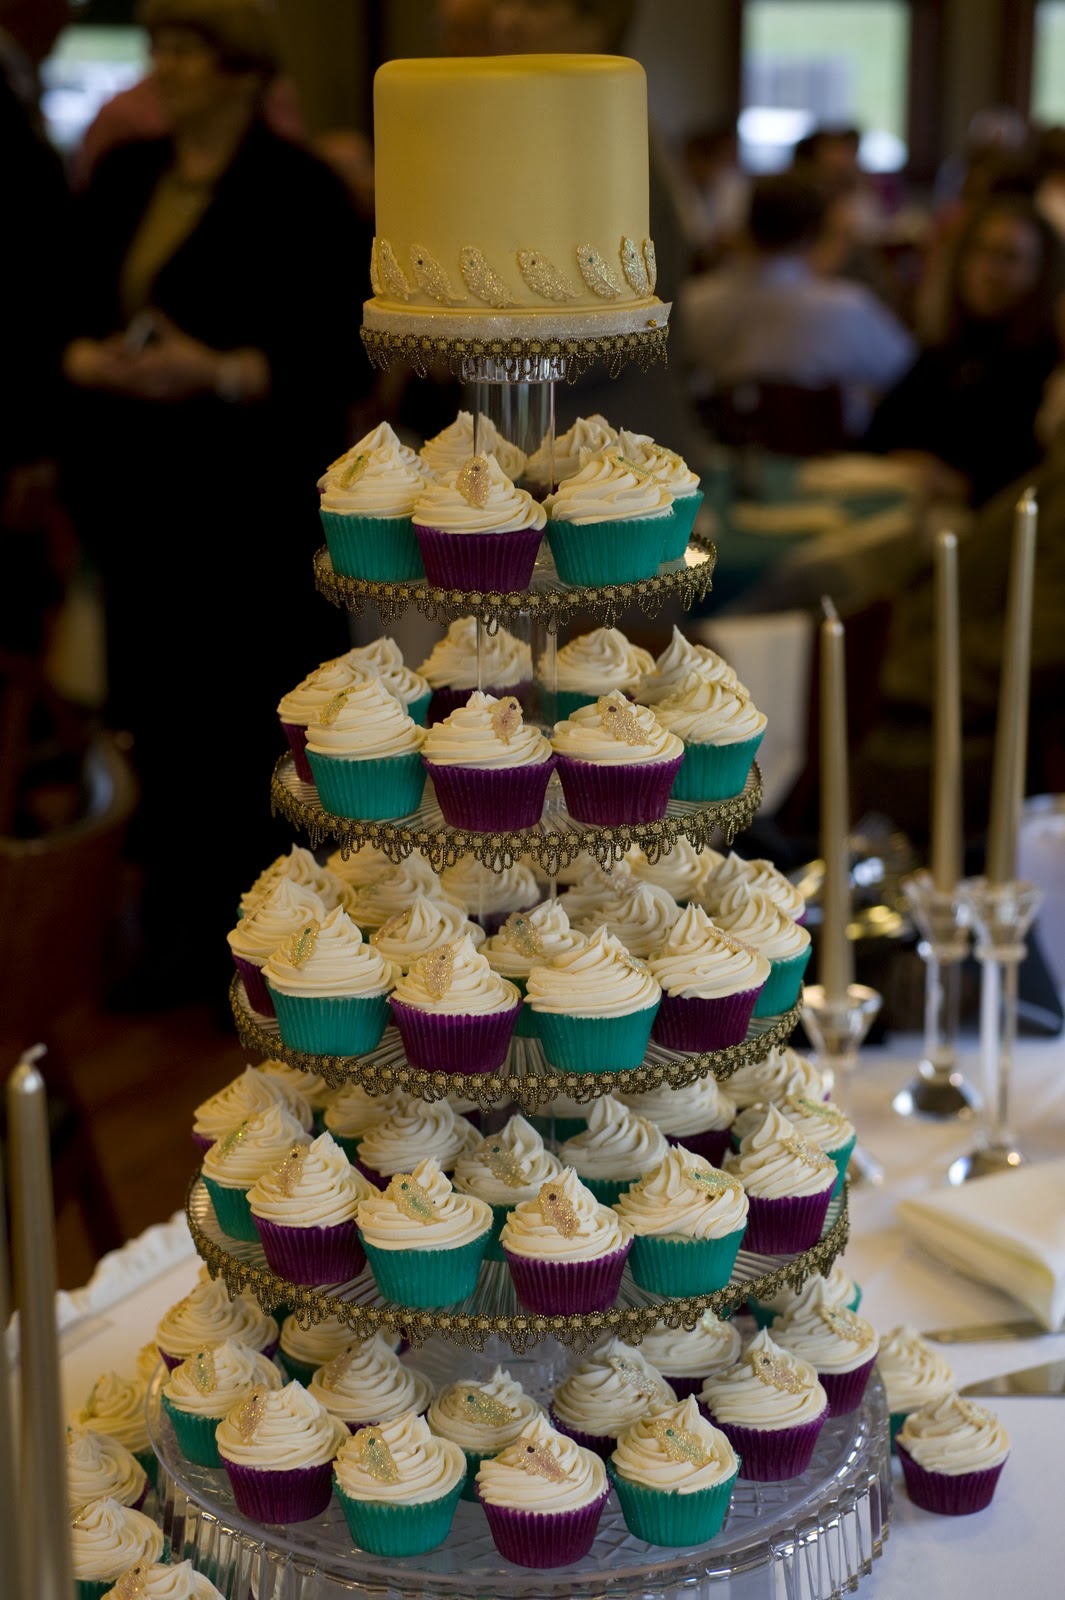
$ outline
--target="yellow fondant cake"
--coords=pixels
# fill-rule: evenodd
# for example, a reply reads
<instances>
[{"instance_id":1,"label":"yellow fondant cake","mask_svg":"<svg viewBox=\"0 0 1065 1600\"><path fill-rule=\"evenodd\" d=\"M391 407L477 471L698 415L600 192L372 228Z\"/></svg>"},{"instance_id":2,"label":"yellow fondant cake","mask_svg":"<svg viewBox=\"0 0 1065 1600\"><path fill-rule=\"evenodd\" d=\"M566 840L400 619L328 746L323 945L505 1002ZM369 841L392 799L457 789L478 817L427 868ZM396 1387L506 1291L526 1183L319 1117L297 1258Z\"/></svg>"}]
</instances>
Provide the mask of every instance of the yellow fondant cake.
<instances>
[{"instance_id":1,"label":"yellow fondant cake","mask_svg":"<svg viewBox=\"0 0 1065 1600\"><path fill-rule=\"evenodd\" d=\"M655 249L649 236L646 83L641 65L627 58L591 55L527 55L521 56L393 60L380 67L374 80L376 223L368 320L400 314L526 323L540 314L551 323L595 315L622 319L631 327L655 323Z\"/></svg>"}]
</instances>

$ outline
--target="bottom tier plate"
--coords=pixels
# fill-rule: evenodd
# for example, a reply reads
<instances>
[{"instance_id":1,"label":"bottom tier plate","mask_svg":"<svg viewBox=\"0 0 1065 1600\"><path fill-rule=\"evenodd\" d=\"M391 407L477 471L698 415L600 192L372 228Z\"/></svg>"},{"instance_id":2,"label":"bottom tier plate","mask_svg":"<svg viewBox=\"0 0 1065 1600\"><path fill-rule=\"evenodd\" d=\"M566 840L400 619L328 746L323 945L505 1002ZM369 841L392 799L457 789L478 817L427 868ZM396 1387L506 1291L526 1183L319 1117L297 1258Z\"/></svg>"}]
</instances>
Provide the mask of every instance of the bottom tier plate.
<instances>
[{"instance_id":1,"label":"bottom tier plate","mask_svg":"<svg viewBox=\"0 0 1065 1600\"><path fill-rule=\"evenodd\" d=\"M724 1530L710 1544L671 1550L642 1542L628 1533L614 1492L606 1506L591 1555L573 1566L538 1573L515 1567L498 1556L481 1507L461 1500L446 1544L419 1557L380 1559L355 1550L337 1502L316 1520L286 1527L263 1527L243 1519L235 1509L225 1473L191 1465L181 1454L158 1395L166 1374L157 1374L148 1397L149 1428L160 1463L159 1512L177 1559L190 1559L225 1595L246 1600L340 1600L344 1596L378 1600L500 1600L504 1595L536 1600L830 1600L853 1591L879 1555L889 1530L891 1492L888 1420L883 1388L874 1373L860 1411L825 1424L809 1470L800 1477L780 1483L737 1482ZM408 1359L438 1383L478 1374L492 1356L473 1357L438 1338ZM545 1399L568 1355L543 1351L527 1367L510 1357L507 1363L529 1391Z\"/></svg>"}]
</instances>

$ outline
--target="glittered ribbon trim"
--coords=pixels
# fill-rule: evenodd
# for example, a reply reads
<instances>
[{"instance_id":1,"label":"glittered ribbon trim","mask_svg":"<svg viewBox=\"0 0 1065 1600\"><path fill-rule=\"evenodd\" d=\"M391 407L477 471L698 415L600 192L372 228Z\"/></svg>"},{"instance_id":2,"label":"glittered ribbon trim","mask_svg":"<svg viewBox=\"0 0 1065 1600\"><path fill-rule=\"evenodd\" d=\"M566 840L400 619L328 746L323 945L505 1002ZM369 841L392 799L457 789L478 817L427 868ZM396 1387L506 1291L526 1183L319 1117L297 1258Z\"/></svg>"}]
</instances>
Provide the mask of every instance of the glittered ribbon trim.
<instances>
[{"instance_id":1,"label":"glittered ribbon trim","mask_svg":"<svg viewBox=\"0 0 1065 1600\"><path fill-rule=\"evenodd\" d=\"M468 381L483 367L490 366L494 373L514 382L539 379L547 365L562 374L570 385L595 366L604 365L610 378L616 378L628 363L635 360L643 371L667 360L668 324L663 323L640 330L611 335L477 338L436 335L425 332L401 334L364 326L359 332L370 363L381 372L402 363L424 379L434 368L445 367L455 376Z\"/></svg>"}]
</instances>

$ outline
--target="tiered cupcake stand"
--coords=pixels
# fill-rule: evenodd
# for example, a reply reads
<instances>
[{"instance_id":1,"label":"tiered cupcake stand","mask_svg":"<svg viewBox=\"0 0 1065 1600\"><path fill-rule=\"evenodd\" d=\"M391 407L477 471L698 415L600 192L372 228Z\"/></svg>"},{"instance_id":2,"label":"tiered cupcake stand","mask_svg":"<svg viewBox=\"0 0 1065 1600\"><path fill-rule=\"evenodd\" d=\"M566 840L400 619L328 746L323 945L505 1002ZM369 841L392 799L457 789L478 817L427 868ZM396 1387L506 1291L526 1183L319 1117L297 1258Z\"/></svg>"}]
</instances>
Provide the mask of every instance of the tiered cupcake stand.
<instances>
[{"instance_id":1,"label":"tiered cupcake stand","mask_svg":"<svg viewBox=\"0 0 1065 1600\"><path fill-rule=\"evenodd\" d=\"M326 1600L345 1595L411 1600L440 1595L482 1600L615 1597L825 1600L852 1590L877 1555L889 1527L890 1489L887 1420L882 1389L874 1375L860 1411L825 1424L809 1471L782 1483L737 1482L724 1530L707 1546L663 1549L632 1538L612 1495L590 1557L572 1567L536 1573L513 1567L497 1555L481 1507L462 1500L447 1543L422 1557L382 1560L356 1550L336 1505L312 1522L282 1528L253 1525L237 1513L224 1473L193 1466L182 1456L160 1404L158 1375L148 1397L153 1442L161 1463L160 1506L176 1550L193 1559L232 1600ZM414 1310L383 1300L368 1269L352 1282L315 1290L285 1282L269 1270L259 1246L232 1239L221 1230L199 1174L190 1183L186 1212L197 1252L233 1293L249 1288L267 1311L282 1307L310 1323L332 1314L348 1322L354 1338L389 1330L409 1340L408 1358L438 1383L488 1375L500 1361L538 1398L546 1399L580 1350L609 1332L636 1343L654 1325L689 1326L707 1309L726 1316L750 1295L763 1301L815 1270L827 1271L847 1241L846 1192L832 1203L820 1242L795 1257L763 1257L740 1251L731 1284L711 1295L665 1300L637 1288L626 1270L615 1306L599 1314L534 1316L517 1303L506 1266L486 1261L473 1297L443 1310ZM635 843L653 860L684 836L698 847L749 825L761 799L761 781L756 766L742 794L710 805L672 803L661 822L617 828L592 828L569 819L554 778L539 827L511 834L465 834L446 827L428 788L418 814L388 822L359 823L327 813L285 754L273 772L272 804L317 845L328 838L345 850L371 842L397 862L417 850L438 868L469 852L496 871L521 857L534 859L546 879L580 855L592 855L607 869ZM230 993L236 1028L246 1049L319 1074L331 1087L357 1082L372 1093L398 1087L430 1099L458 1092L500 1122L511 1104L533 1114L559 1093L585 1102L605 1092L687 1084L711 1072L720 1080L787 1041L799 1010L755 1021L742 1045L696 1056L673 1053L652 1044L640 1068L614 1074L557 1072L534 1039L516 1038L503 1069L485 1076L432 1073L409 1066L394 1028L368 1056L321 1058L284 1047L273 1022L251 1009L239 978ZM709 587L715 556L712 542L695 535L684 558L640 583L601 589L568 590L555 575L545 548L529 591L505 595L436 590L423 583L383 584L337 577L324 549L315 557L318 588L330 599L354 610L373 604L386 619L412 605L435 619L474 614L486 630L531 614L551 635L561 621L590 614L609 624L630 605L653 615L666 599L688 606Z\"/></svg>"}]
</instances>

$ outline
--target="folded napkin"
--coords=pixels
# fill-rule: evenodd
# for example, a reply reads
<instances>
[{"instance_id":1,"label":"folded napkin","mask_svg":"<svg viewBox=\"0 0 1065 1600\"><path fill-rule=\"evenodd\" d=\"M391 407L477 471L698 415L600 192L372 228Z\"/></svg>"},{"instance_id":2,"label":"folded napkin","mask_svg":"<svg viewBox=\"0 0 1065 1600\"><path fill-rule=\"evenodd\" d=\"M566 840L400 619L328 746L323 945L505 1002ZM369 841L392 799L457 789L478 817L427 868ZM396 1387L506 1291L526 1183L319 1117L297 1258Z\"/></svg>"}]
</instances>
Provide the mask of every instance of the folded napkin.
<instances>
[{"instance_id":1,"label":"folded napkin","mask_svg":"<svg viewBox=\"0 0 1065 1600\"><path fill-rule=\"evenodd\" d=\"M1050 1331L1059 1331L1065 1324L1065 1160L1031 1165L977 1180L958 1188L938 1190L918 1199L901 1201L896 1209L899 1222L931 1253L959 1270L1016 1298Z\"/></svg>"}]
</instances>

